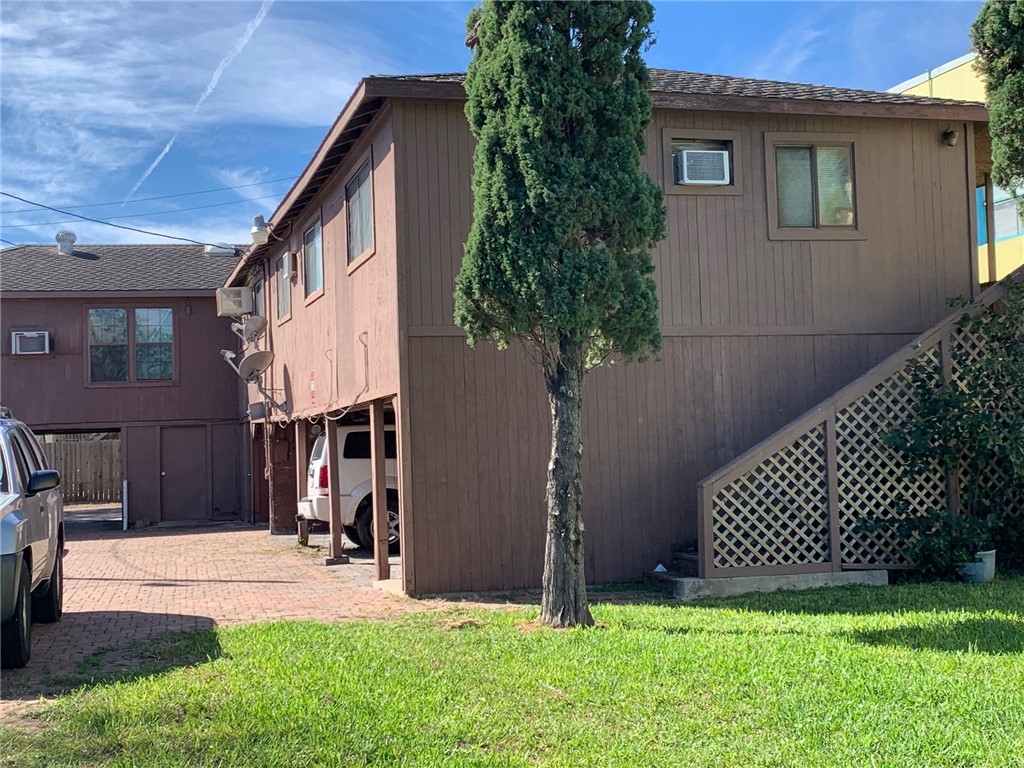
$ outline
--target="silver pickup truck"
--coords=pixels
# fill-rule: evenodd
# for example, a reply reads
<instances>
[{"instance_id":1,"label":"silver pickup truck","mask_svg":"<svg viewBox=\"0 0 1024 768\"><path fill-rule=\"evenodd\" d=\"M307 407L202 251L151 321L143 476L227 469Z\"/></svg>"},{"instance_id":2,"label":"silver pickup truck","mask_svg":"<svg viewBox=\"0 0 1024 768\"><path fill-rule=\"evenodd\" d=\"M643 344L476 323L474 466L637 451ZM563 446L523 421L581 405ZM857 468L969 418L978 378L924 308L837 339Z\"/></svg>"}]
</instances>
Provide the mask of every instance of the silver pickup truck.
<instances>
[{"instance_id":1,"label":"silver pickup truck","mask_svg":"<svg viewBox=\"0 0 1024 768\"><path fill-rule=\"evenodd\" d=\"M7 668L24 667L31 657L31 633L33 621L44 623L60 621L63 607L63 557L64 539L63 506L59 474L49 468L38 443L26 425L12 418L7 410L0 406L0 666Z\"/></svg>"}]
</instances>

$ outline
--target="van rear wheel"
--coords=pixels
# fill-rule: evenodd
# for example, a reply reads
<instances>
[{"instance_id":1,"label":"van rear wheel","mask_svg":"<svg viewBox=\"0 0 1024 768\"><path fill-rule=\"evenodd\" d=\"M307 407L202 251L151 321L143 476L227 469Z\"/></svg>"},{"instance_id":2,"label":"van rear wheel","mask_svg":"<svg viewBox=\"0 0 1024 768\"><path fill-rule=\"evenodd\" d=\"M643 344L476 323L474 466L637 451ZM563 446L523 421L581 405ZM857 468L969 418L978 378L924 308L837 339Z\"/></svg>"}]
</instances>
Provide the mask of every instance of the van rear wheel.
<instances>
[{"instance_id":1,"label":"van rear wheel","mask_svg":"<svg viewBox=\"0 0 1024 768\"><path fill-rule=\"evenodd\" d=\"M361 503L356 516L356 528L360 544L365 548L374 551L374 542L372 512L372 495L366 497ZM393 554L398 552L400 547L399 526L399 500L397 492L389 489L387 493L388 529L389 552Z\"/></svg>"}]
</instances>

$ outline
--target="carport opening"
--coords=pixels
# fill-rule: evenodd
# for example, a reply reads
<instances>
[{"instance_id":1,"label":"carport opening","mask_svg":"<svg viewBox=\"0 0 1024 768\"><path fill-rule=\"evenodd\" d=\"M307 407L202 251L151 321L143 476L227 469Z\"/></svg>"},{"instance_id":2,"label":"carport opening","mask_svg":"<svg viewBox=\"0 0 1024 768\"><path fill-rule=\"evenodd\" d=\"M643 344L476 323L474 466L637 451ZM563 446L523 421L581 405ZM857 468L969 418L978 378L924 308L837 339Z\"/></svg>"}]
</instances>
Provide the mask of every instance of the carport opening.
<instances>
[{"instance_id":1,"label":"carport opening","mask_svg":"<svg viewBox=\"0 0 1024 768\"><path fill-rule=\"evenodd\" d=\"M116 430L98 432L62 432L36 433L44 454L51 467L59 472L61 478L62 492L65 504L72 503L102 504L107 503L120 504L122 499L121 433Z\"/></svg>"},{"instance_id":2,"label":"carport opening","mask_svg":"<svg viewBox=\"0 0 1024 768\"><path fill-rule=\"evenodd\" d=\"M100 529L119 530L122 526L123 482L121 434L119 430L73 431L36 433L48 465L60 473L62 494L67 524L71 526L81 523Z\"/></svg>"},{"instance_id":3,"label":"carport opening","mask_svg":"<svg viewBox=\"0 0 1024 768\"><path fill-rule=\"evenodd\" d=\"M312 545L332 552L328 495L333 477L338 484L338 500L341 507L341 552L354 564L374 564L374 542L377 537L373 517L373 495L371 441L372 422L370 410L351 410L330 423L322 417L318 421L301 425L296 430L299 458L305 469L298 477L299 515L299 537ZM387 404L382 413L386 487L387 526L388 530L387 560L391 579L400 579L401 556L399 536L401 523L399 491L397 479L397 448L395 411ZM330 467L326 431L328 422L337 428L337 468Z\"/></svg>"}]
</instances>

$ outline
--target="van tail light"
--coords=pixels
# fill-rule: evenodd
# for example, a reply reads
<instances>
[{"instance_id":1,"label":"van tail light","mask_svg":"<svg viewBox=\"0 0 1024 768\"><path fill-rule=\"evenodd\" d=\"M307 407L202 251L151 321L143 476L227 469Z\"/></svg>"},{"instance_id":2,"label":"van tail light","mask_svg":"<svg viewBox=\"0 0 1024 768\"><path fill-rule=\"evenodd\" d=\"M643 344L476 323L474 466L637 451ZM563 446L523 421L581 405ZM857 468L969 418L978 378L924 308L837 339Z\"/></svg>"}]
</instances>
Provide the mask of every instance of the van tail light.
<instances>
[{"instance_id":1,"label":"van tail light","mask_svg":"<svg viewBox=\"0 0 1024 768\"><path fill-rule=\"evenodd\" d=\"M320 495L328 495L329 481L329 474L328 465L320 465L317 485Z\"/></svg>"}]
</instances>

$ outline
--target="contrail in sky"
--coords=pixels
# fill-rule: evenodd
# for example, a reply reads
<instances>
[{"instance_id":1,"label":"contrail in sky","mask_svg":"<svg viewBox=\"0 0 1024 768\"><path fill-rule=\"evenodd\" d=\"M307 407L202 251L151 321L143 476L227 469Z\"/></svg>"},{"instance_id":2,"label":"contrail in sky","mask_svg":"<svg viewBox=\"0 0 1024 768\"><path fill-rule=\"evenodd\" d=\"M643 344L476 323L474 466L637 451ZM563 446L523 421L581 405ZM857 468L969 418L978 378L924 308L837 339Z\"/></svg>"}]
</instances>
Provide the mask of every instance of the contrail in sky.
<instances>
[{"instance_id":1,"label":"contrail in sky","mask_svg":"<svg viewBox=\"0 0 1024 768\"><path fill-rule=\"evenodd\" d=\"M248 24L244 32L218 66L214 72L207 87L200 96L193 108L191 115L195 115L203 104L216 88L223 73L227 68L246 46L269 12L275 0L264 0L256 16ZM131 189L124 199L122 205L130 199L170 151L180 131L174 134L161 152Z\"/></svg>"}]
</instances>

